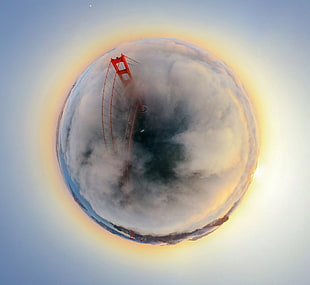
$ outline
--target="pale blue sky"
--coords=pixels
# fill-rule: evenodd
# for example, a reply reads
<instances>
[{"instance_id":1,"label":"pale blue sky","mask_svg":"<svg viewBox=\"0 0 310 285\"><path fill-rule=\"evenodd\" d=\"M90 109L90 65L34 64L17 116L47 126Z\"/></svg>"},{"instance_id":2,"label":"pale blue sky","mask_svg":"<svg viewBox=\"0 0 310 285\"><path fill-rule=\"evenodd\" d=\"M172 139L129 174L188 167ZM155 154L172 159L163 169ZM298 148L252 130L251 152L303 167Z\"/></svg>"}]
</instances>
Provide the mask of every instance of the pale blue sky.
<instances>
[{"instance_id":1,"label":"pale blue sky","mask_svg":"<svg viewBox=\"0 0 310 285\"><path fill-rule=\"evenodd\" d=\"M2 130L0 180L2 195L0 202L1 225L0 246L0 285L75 284L244 284L309 284L310 245L309 214L308 208L310 200L308 180L309 172L309 130L310 22L310 1L285 1L161 1L86 1L78 0L30 1L15 0L2 3L0 11L0 57L3 70L0 81L0 126ZM160 249L160 254L145 247L142 254L131 243L112 238L108 233L88 231L68 209L73 200L61 201L55 193L68 191L64 187L55 189L63 182L51 181L50 170L54 161L46 161L40 147L41 141L56 130L47 125L44 133L40 131L45 121L44 113L52 114L58 111L53 96L60 98L65 97L57 87L69 71L67 86L73 83L72 66L82 68L74 73L78 75L100 50L107 51L106 43L119 41L112 38L114 34L139 37L139 33L153 37L156 24L160 32L173 29L168 36L186 37L191 33L213 47L225 45L225 52L218 53L238 67L242 79L254 87L263 123L264 153L255 184L230 221L214 233L200 241L173 248ZM44 151L53 153L53 148Z\"/></svg>"}]
</instances>

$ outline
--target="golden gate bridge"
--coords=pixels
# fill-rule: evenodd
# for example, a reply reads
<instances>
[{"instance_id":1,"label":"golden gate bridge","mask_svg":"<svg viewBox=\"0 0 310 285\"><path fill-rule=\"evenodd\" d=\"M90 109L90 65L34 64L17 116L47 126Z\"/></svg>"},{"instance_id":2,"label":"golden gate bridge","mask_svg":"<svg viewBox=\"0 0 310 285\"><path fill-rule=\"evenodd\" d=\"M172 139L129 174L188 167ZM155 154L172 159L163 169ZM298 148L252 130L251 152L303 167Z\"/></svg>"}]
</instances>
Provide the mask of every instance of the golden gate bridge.
<instances>
[{"instance_id":1,"label":"golden gate bridge","mask_svg":"<svg viewBox=\"0 0 310 285\"><path fill-rule=\"evenodd\" d=\"M130 166L133 135L135 131L135 125L138 113L143 113L146 111L146 107L142 102L142 96L139 92L132 71L136 65L140 64L122 53L119 57L111 58L109 63L104 81L102 96L102 131L105 147L115 155L121 158L125 161L122 177L119 184L123 185L129 181Z\"/></svg>"}]
</instances>

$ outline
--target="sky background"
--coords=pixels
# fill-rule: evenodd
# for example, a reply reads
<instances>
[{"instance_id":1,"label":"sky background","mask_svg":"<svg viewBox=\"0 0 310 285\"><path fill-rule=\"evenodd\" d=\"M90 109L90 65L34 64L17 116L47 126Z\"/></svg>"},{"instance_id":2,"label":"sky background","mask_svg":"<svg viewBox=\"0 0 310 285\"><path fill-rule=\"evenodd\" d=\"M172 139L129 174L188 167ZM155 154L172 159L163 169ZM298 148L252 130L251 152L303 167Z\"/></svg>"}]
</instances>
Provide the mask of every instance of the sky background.
<instances>
[{"instance_id":1,"label":"sky background","mask_svg":"<svg viewBox=\"0 0 310 285\"><path fill-rule=\"evenodd\" d=\"M2 66L0 81L0 126L2 131L0 177L1 192L0 207L1 222L0 249L0 284L33 284L229 284L309 284L310 243L309 210L310 195L308 182L309 168L309 120L310 30L310 2L305 0L285 1L246 0L192 1L89 1L79 0L31 1L13 0L2 3L0 11L0 58ZM57 117L67 94L78 75L99 56L121 42L150 37L170 37L183 39L208 49L222 59L238 74L251 96L256 107L260 134L260 152L259 165L254 181L247 194L229 221L208 237L195 242L187 242L174 246L157 247L133 243L112 235L90 220L74 202L61 177L55 154L55 134Z\"/></svg>"}]
</instances>

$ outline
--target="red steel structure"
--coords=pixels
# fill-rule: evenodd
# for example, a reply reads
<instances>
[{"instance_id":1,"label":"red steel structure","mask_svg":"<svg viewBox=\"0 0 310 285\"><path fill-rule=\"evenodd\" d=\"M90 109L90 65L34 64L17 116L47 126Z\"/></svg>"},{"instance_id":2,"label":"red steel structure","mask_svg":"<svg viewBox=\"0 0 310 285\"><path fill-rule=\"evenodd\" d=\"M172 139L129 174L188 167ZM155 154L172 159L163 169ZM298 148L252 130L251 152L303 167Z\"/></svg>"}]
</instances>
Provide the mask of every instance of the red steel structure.
<instances>
[{"instance_id":1,"label":"red steel structure","mask_svg":"<svg viewBox=\"0 0 310 285\"><path fill-rule=\"evenodd\" d=\"M105 147L110 150L116 155L119 156L127 162L124 171L122 184L129 181L130 162L133 136L135 129L135 124L138 112L144 112L145 108L142 102L141 97L138 93L132 73L131 69L128 65L134 66L139 63L123 54L119 57L111 58L109 63L104 81L102 96L102 130Z\"/></svg>"},{"instance_id":2,"label":"red steel structure","mask_svg":"<svg viewBox=\"0 0 310 285\"><path fill-rule=\"evenodd\" d=\"M114 67L114 68L116 72L123 84L125 84L130 83L132 79L132 75L128 64L126 58L124 54L120 54L122 55L119 57L113 58L115 59L111 58L110 61Z\"/></svg>"}]
</instances>

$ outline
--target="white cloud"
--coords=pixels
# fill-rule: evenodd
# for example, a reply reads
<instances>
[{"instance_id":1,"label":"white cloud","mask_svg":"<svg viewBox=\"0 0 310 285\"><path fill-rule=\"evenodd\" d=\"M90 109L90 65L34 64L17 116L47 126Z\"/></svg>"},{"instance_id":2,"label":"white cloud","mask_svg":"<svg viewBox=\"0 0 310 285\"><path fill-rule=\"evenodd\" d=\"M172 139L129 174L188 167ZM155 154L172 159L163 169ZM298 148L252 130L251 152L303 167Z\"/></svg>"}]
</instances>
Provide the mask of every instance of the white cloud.
<instances>
[{"instance_id":1,"label":"white cloud","mask_svg":"<svg viewBox=\"0 0 310 285\"><path fill-rule=\"evenodd\" d=\"M60 143L73 179L79 183L81 194L86 198L97 213L115 224L134 229L143 234L166 234L191 230L201 227L225 214L246 190L244 185L256 163L257 149L255 134L255 123L248 100L248 96L240 84L223 63L206 51L202 51L183 42L169 39L146 40L122 44L110 53L98 59L84 75L72 92L71 97L67 104L60 126ZM133 146L132 172L129 187L118 187L126 162L122 156L115 156L105 148L102 135L101 120L101 94L107 66L110 57L118 56L122 52L141 63L131 67L137 90L143 97L148 107L148 133L154 127L154 134L164 133L166 142L174 146L170 152L172 161L174 151L179 147L179 157L174 164L170 161L160 166L174 174L174 179L167 180L157 178L162 175L159 169L152 177L149 167L155 160L153 151L138 143ZM157 135L153 142L162 152L156 154L157 158L161 156L166 160L165 148ZM172 125L178 130L173 132L169 129Z\"/></svg>"}]
</instances>

